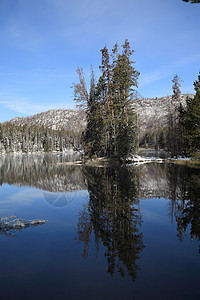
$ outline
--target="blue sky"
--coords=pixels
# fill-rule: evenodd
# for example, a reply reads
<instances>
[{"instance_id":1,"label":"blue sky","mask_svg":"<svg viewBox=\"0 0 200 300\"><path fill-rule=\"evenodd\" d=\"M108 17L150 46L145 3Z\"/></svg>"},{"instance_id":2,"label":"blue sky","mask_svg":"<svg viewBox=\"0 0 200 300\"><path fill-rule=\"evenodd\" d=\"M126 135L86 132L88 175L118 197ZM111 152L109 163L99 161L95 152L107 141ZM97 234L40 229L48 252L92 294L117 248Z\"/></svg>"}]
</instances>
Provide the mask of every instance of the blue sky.
<instances>
[{"instance_id":1,"label":"blue sky","mask_svg":"<svg viewBox=\"0 0 200 300\"><path fill-rule=\"evenodd\" d=\"M197 79L200 68L200 4L194 4L186 3L181 0L0 0L0 123L18 116L25 116L55 108L74 108L72 82L78 82L76 71L77 67L82 67L88 81L91 63L98 77L99 75L99 66L101 58L100 50L106 45L110 50L116 42L121 45L127 37L135 51L134 55L135 67L140 73L138 92L144 97L159 97L171 94L172 78L176 72L183 81L181 89L182 93L193 93L193 81Z\"/></svg>"}]
</instances>

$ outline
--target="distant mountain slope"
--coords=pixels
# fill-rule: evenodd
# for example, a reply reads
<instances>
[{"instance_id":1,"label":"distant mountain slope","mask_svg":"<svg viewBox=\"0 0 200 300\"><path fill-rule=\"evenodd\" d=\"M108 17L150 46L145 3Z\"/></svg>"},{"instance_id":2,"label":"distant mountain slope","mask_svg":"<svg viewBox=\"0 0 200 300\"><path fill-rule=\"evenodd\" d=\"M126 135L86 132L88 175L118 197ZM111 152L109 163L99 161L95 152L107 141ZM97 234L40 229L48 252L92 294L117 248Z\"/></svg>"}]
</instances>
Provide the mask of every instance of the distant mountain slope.
<instances>
[{"instance_id":1,"label":"distant mountain slope","mask_svg":"<svg viewBox=\"0 0 200 300\"><path fill-rule=\"evenodd\" d=\"M179 102L172 101L172 96L165 96L167 97L155 98L141 98L134 102L133 109L138 112L139 117L140 137L142 137L145 133L150 131L152 132L167 126L169 112L173 113L178 110ZM57 110L55 109L40 113L29 117L23 118L16 118L9 121L11 123L17 125L30 124L34 124L40 126L44 126L56 130L60 128L64 128L68 130L77 132L83 130L86 125L86 120L84 112L76 110L62 109ZM185 108L187 95L188 96L192 97L193 95L182 94L181 97L181 103Z\"/></svg>"},{"instance_id":2,"label":"distant mountain slope","mask_svg":"<svg viewBox=\"0 0 200 300\"><path fill-rule=\"evenodd\" d=\"M80 148L82 131L86 125L85 115L82 111L68 110L51 110L46 112L45 112L28 117L11 119L11 121L0 124L0 154L21 153L67 152L76 149L76 150Z\"/></svg>"},{"instance_id":3,"label":"distant mountain slope","mask_svg":"<svg viewBox=\"0 0 200 300\"><path fill-rule=\"evenodd\" d=\"M51 129L56 130L63 128L70 131L82 131L86 125L85 116L85 115L82 111L65 109L61 109L57 110L56 109L54 110L50 110L46 112L44 112L27 117L23 118L15 118L9 121L11 123L17 125L29 124L51 128Z\"/></svg>"},{"instance_id":4,"label":"distant mountain slope","mask_svg":"<svg viewBox=\"0 0 200 300\"><path fill-rule=\"evenodd\" d=\"M139 119L140 138L146 134L148 132L153 132L163 128L167 126L169 119L169 113L173 114L178 112L178 108L180 104L180 103L176 101L172 101L172 96L165 96L167 97L155 98L141 98L137 100L138 101L134 103L134 111L138 111ZM186 100L188 96L192 97L195 95L189 94L185 94L181 95L181 102L184 108L186 105Z\"/></svg>"}]
</instances>

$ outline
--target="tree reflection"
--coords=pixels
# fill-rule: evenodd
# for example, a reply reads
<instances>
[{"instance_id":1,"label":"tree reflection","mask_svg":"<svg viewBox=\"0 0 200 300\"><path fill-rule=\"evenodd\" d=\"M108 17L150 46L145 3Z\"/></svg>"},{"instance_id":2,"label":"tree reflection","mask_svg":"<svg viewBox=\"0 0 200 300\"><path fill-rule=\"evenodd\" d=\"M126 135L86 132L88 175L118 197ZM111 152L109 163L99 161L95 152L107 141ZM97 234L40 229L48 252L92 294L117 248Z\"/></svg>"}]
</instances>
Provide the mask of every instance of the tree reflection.
<instances>
[{"instance_id":1,"label":"tree reflection","mask_svg":"<svg viewBox=\"0 0 200 300\"><path fill-rule=\"evenodd\" d=\"M173 219L177 220L177 219L182 212L185 206L186 197L187 191L186 184L188 176L188 171L187 173L188 167L186 166L178 166L174 164L168 164L165 169L167 177L167 184L169 187L170 194L169 192L170 206L169 211L171 218L171 223L173 223ZM180 233L180 240L181 238L181 231Z\"/></svg>"},{"instance_id":2,"label":"tree reflection","mask_svg":"<svg viewBox=\"0 0 200 300\"><path fill-rule=\"evenodd\" d=\"M176 221L177 227L177 236L181 242L184 238L184 234L190 226L190 235L192 240L195 236L200 242L200 174L199 169L191 168L187 166L183 166L169 165L167 168L167 173L168 183L170 187L171 192L170 199L170 212L172 223L174 216ZM200 253L200 246L199 251Z\"/></svg>"},{"instance_id":3,"label":"tree reflection","mask_svg":"<svg viewBox=\"0 0 200 300\"><path fill-rule=\"evenodd\" d=\"M177 224L178 236L181 241L183 238L183 233L186 232L187 228L191 225L190 230L190 235L192 240L195 236L199 242L200 240L200 174L194 174L188 178L187 185L187 191L185 199L186 201L185 207L183 209L181 213L177 218ZM200 252L200 245L199 247L199 254Z\"/></svg>"},{"instance_id":4,"label":"tree reflection","mask_svg":"<svg viewBox=\"0 0 200 300\"><path fill-rule=\"evenodd\" d=\"M134 182L135 178L135 174L133 170L129 170L123 167L119 170L108 168L94 168L88 167L83 170L86 180L88 186L89 196L88 204L84 206L80 214L78 222L78 233L79 241L84 243L83 257L87 257L92 233L94 233L96 250L98 254L100 242L102 242L105 248L105 256L107 260L108 267L107 272L112 275L114 274L116 270L124 277L127 273L134 280L139 267L136 262L140 258L140 254L144 246L142 240L142 234L139 227L140 215L137 207L138 203L136 196L137 192Z\"/></svg>"}]
</instances>

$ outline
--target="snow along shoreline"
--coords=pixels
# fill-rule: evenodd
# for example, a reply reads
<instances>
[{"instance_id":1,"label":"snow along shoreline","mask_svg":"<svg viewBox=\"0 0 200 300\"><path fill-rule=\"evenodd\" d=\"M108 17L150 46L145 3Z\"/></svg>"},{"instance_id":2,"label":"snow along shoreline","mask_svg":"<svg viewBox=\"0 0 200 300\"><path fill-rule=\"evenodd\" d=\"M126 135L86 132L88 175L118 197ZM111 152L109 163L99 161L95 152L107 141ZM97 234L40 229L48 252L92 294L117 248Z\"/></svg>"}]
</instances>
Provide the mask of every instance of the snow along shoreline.
<instances>
[{"instance_id":1,"label":"snow along shoreline","mask_svg":"<svg viewBox=\"0 0 200 300\"><path fill-rule=\"evenodd\" d=\"M167 162L190 161L193 159L190 157L182 157L180 156L172 158L168 157L169 158L152 157L144 157L137 155L134 156L128 159L128 164L133 165L140 165L153 162L160 163Z\"/></svg>"},{"instance_id":2,"label":"snow along shoreline","mask_svg":"<svg viewBox=\"0 0 200 300\"><path fill-rule=\"evenodd\" d=\"M49 155L56 155L65 154L63 155L70 154L76 154L80 152L76 151L72 150L74 149L69 149L71 150L61 151L46 152L40 151L32 152L28 152L26 153L21 151L19 152L14 152L6 153L4 152L0 153L0 157L11 156L15 157L18 156L32 156Z\"/></svg>"}]
</instances>

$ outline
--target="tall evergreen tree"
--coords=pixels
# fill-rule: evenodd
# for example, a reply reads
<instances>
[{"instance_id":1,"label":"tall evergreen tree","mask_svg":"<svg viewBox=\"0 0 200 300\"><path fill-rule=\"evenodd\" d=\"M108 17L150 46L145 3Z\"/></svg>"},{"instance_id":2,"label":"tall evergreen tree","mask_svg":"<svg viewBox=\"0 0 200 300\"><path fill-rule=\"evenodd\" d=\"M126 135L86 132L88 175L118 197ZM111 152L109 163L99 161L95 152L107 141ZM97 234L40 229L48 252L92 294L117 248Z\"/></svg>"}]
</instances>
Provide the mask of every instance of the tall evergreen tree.
<instances>
[{"instance_id":1,"label":"tall evergreen tree","mask_svg":"<svg viewBox=\"0 0 200 300\"><path fill-rule=\"evenodd\" d=\"M168 147L172 157L180 152L179 151L179 145L181 141L182 136L178 126L177 127L178 119L178 108L181 104L181 93L180 86L181 86L179 77L176 73L173 78L172 83L173 83L172 88L173 91L171 105L170 103L169 110L169 117L168 136ZM173 111L171 111L171 107L174 107Z\"/></svg>"},{"instance_id":2,"label":"tall evergreen tree","mask_svg":"<svg viewBox=\"0 0 200 300\"><path fill-rule=\"evenodd\" d=\"M102 109L98 98L98 84L96 88L95 82L95 78L93 69L91 66L90 85L90 89L86 113L87 126L85 131L83 134L83 142L85 153L86 155L91 156L101 156L102 154L102 138L103 122L101 112Z\"/></svg>"},{"instance_id":3,"label":"tall evergreen tree","mask_svg":"<svg viewBox=\"0 0 200 300\"><path fill-rule=\"evenodd\" d=\"M114 120L113 107L112 82L111 84L112 76L112 69L110 63L110 56L107 47L105 46L102 50L101 48L102 58L100 68L102 74L99 81L99 88L101 89L100 96L100 100L103 110L102 108L103 126L103 130L102 135L103 133L104 152L103 150L104 154L108 156L112 155L112 148L113 124Z\"/></svg>"},{"instance_id":4,"label":"tall evergreen tree","mask_svg":"<svg viewBox=\"0 0 200 300\"><path fill-rule=\"evenodd\" d=\"M134 150L136 141L135 119L132 107L133 98L134 90L137 86L137 80L140 73L132 66L133 62L131 59L131 55L135 52L131 50L128 40L125 40L125 42L122 46L123 50L121 54L118 54L118 48L116 44L113 50L113 54L115 54L115 58L113 64L113 79L112 77L113 86L114 102L115 116L116 146L116 151L115 155L124 159Z\"/></svg>"},{"instance_id":5,"label":"tall evergreen tree","mask_svg":"<svg viewBox=\"0 0 200 300\"><path fill-rule=\"evenodd\" d=\"M173 90L172 101L181 103L181 92L180 88L181 84L180 83L180 79L178 75L179 74L175 74L173 80L172 79L173 84L172 89Z\"/></svg>"}]
</instances>

